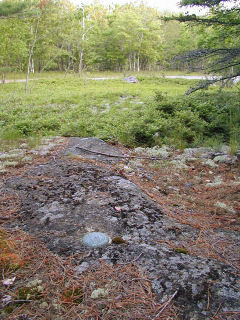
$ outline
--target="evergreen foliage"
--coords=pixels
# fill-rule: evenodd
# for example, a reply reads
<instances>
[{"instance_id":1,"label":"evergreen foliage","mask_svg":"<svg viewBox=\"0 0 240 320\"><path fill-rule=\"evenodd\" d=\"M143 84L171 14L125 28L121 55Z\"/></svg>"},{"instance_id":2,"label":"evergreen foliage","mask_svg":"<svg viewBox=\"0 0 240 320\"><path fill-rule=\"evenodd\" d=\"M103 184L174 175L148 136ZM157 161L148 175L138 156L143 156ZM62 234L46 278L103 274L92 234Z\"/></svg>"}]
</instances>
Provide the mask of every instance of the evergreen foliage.
<instances>
[{"instance_id":1,"label":"evergreen foliage","mask_svg":"<svg viewBox=\"0 0 240 320\"><path fill-rule=\"evenodd\" d=\"M169 19L175 19L180 22L186 22L190 24L198 24L200 27L199 31L201 35L199 43L199 49L190 51L183 55L179 55L175 58L182 60L188 63L197 60L198 68L209 74L216 75L215 79L200 82L198 85L188 90L188 94L220 81L228 83L230 80L240 76L240 14L239 1L223 0L182 0L180 4L183 6L197 6L209 8L209 13L203 17L199 17L193 14L187 14L176 17L172 17ZM224 6L224 4L231 4L231 7Z\"/></svg>"}]
</instances>

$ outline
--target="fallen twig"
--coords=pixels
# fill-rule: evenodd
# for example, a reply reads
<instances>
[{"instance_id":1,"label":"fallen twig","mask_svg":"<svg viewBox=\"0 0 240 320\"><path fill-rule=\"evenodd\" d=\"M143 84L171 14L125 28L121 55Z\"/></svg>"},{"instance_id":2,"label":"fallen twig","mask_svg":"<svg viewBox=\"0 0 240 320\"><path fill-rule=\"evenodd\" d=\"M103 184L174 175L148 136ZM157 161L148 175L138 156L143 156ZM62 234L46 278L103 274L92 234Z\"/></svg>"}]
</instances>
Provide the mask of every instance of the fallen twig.
<instances>
[{"instance_id":1,"label":"fallen twig","mask_svg":"<svg viewBox=\"0 0 240 320\"><path fill-rule=\"evenodd\" d=\"M147 156L139 156L123 155L117 155L109 154L97 151L94 151L83 147L77 146L76 147L76 148L92 153L100 155L105 155L103 156L118 158L129 159L133 158L138 159L142 159L155 160L159 160L163 158L159 156L151 156L153 157Z\"/></svg>"},{"instance_id":2,"label":"fallen twig","mask_svg":"<svg viewBox=\"0 0 240 320\"><path fill-rule=\"evenodd\" d=\"M118 263L119 265L123 265L136 262L142 255L144 253L140 253L140 255L136 257L136 258L129 262L126 262Z\"/></svg>"},{"instance_id":3,"label":"fallen twig","mask_svg":"<svg viewBox=\"0 0 240 320\"><path fill-rule=\"evenodd\" d=\"M152 320L154 320L158 318L163 312L170 304L178 292L178 290L176 290L172 296L171 296L167 302L163 307L158 313Z\"/></svg>"},{"instance_id":4,"label":"fallen twig","mask_svg":"<svg viewBox=\"0 0 240 320\"><path fill-rule=\"evenodd\" d=\"M220 304L217 310L213 316L212 316L210 320L212 320L216 317L219 312L220 308L221 308L222 304Z\"/></svg>"},{"instance_id":5,"label":"fallen twig","mask_svg":"<svg viewBox=\"0 0 240 320\"><path fill-rule=\"evenodd\" d=\"M146 281L151 283L151 280L150 279L142 278L134 278L130 280L133 281Z\"/></svg>"},{"instance_id":6,"label":"fallen twig","mask_svg":"<svg viewBox=\"0 0 240 320\"><path fill-rule=\"evenodd\" d=\"M28 303L33 301L35 300L13 300L6 302L4 305L4 307L10 304L17 303Z\"/></svg>"}]
</instances>

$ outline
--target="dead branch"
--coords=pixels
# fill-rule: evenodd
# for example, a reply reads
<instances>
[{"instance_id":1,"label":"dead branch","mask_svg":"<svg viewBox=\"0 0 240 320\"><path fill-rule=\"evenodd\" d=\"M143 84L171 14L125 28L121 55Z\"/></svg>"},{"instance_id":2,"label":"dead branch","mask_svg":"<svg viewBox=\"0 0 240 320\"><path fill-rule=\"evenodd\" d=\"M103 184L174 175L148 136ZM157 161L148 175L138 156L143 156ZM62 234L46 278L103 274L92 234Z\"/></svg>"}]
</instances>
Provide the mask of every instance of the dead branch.
<instances>
[{"instance_id":1,"label":"dead branch","mask_svg":"<svg viewBox=\"0 0 240 320\"><path fill-rule=\"evenodd\" d=\"M176 295L177 295L178 291L179 290L176 290L173 295L172 295L164 306L152 320L154 320L158 318L163 312L170 304Z\"/></svg>"},{"instance_id":2,"label":"dead branch","mask_svg":"<svg viewBox=\"0 0 240 320\"><path fill-rule=\"evenodd\" d=\"M109 154L97 151L94 151L83 147L77 146L76 147L76 148L92 153L100 155L105 155L103 156L118 158L129 159L133 158L138 159L142 159L155 160L159 160L163 158L159 156L147 157L149 156L139 156L123 155L117 155Z\"/></svg>"}]
</instances>

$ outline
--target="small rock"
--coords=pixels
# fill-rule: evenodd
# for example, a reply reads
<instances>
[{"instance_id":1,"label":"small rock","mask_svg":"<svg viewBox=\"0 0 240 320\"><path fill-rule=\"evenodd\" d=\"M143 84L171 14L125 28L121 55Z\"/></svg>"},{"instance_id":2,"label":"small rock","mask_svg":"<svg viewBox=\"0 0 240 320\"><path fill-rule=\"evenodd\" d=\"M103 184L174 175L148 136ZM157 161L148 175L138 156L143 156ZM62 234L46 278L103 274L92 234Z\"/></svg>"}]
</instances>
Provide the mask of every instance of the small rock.
<instances>
[{"instance_id":1,"label":"small rock","mask_svg":"<svg viewBox=\"0 0 240 320\"><path fill-rule=\"evenodd\" d=\"M110 238L106 234L99 232L92 232L85 235L82 240L83 244L89 247L95 248L104 246L105 245L109 243L110 243Z\"/></svg>"},{"instance_id":2,"label":"small rock","mask_svg":"<svg viewBox=\"0 0 240 320\"><path fill-rule=\"evenodd\" d=\"M12 297L9 295L6 295L2 296L2 302L3 306L11 302L12 301Z\"/></svg>"},{"instance_id":3,"label":"small rock","mask_svg":"<svg viewBox=\"0 0 240 320\"><path fill-rule=\"evenodd\" d=\"M19 148L26 149L29 147L27 143L23 143L19 146L21 147Z\"/></svg>"},{"instance_id":4,"label":"small rock","mask_svg":"<svg viewBox=\"0 0 240 320\"><path fill-rule=\"evenodd\" d=\"M89 263L85 262L82 262L79 266L75 267L75 274L78 275L86 271L89 267Z\"/></svg>"},{"instance_id":5,"label":"small rock","mask_svg":"<svg viewBox=\"0 0 240 320\"><path fill-rule=\"evenodd\" d=\"M131 76L123 78L123 81L125 81L129 83L137 83L140 81L134 76Z\"/></svg>"},{"instance_id":6,"label":"small rock","mask_svg":"<svg viewBox=\"0 0 240 320\"><path fill-rule=\"evenodd\" d=\"M192 187L192 183L191 182L187 182L186 184L185 182L185 187L189 188Z\"/></svg>"}]
</instances>

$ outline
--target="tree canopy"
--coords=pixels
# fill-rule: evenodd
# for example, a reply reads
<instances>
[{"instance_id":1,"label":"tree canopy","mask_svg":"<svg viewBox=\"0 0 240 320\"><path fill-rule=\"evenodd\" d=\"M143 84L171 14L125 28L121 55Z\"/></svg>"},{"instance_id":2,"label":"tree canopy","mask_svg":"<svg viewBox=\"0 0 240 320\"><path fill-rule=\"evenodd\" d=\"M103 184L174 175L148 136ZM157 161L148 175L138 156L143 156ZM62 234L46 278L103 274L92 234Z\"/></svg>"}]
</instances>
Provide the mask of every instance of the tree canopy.
<instances>
[{"instance_id":1,"label":"tree canopy","mask_svg":"<svg viewBox=\"0 0 240 320\"><path fill-rule=\"evenodd\" d=\"M99 70L128 71L176 69L182 69L184 60L192 67L198 67L205 72L221 75L226 78L239 75L240 21L240 11L236 1L231 1L232 7L223 7L230 1L224 0L182 0L181 5L206 7L210 11L205 15L200 17L195 15L181 15L165 23L161 20L162 14L156 10L143 4L136 4L114 5L106 7L97 3L90 5L76 6L68 0L1 0L0 5L0 70L25 71L29 68L33 71L52 70L77 72L81 75L82 70ZM177 59L173 60L175 55L179 55ZM184 50L189 53L183 54Z\"/></svg>"},{"instance_id":2,"label":"tree canopy","mask_svg":"<svg viewBox=\"0 0 240 320\"><path fill-rule=\"evenodd\" d=\"M184 22L190 24L197 24L199 27L199 34L198 49L186 53L182 55L177 56L177 59L184 60L188 63L191 61L197 61L197 67L208 74L216 75L215 79L200 82L196 87L190 89L188 93L204 88L216 82L229 80L240 76L240 9L238 0L183 0L179 3L182 7L189 6L205 7L208 8L208 13L203 16L197 16L194 14L182 14L177 17L173 17L170 19L175 19L180 22Z\"/></svg>"}]
</instances>

